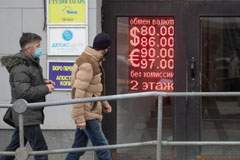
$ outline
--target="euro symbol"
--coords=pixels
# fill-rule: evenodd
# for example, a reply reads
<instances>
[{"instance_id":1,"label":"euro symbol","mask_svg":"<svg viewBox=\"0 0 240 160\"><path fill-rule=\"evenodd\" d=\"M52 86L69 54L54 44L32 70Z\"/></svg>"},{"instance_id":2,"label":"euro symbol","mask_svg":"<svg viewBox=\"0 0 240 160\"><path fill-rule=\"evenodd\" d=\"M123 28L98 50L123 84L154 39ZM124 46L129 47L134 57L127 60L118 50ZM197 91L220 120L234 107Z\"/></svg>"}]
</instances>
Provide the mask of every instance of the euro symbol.
<instances>
[{"instance_id":1,"label":"euro symbol","mask_svg":"<svg viewBox=\"0 0 240 160\"><path fill-rule=\"evenodd\" d=\"M139 61L139 56L140 50L138 49L133 49L129 55L129 58L128 58L130 62L133 67L139 67L140 65L140 64L136 62Z\"/></svg>"},{"instance_id":2,"label":"euro symbol","mask_svg":"<svg viewBox=\"0 0 240 160\"><path fill-rule=\"evenodd\" d=\"M130 31L130 34L132 38L133 36L133 40L130 40L130 44L135 47L136 46L140 43L140 39L138 35L137 37L137 33L141 32L140 31L137 27L133 27Z\"/></svg>"}]
</instances>

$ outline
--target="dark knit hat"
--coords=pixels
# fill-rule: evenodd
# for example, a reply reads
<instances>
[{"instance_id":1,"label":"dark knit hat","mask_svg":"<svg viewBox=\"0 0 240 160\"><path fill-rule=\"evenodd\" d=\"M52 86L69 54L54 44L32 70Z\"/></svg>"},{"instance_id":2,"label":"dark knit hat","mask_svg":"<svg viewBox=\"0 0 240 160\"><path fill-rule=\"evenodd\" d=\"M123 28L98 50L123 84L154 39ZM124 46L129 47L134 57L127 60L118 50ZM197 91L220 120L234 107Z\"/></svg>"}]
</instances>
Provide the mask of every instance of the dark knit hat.
<instances>
[{"instance_id":1,"label":"dark knit hat","mask_svg":"<svg viewBox=\"0 0 240 160\"><path fill-rule=\"evenodd\" d=\"M103 50L109 47L110 47L111 43L111 40L109 35L105 33L100 33L94 38L93 47L94 49L99 50Z\"/></svg>"}]
</instances>

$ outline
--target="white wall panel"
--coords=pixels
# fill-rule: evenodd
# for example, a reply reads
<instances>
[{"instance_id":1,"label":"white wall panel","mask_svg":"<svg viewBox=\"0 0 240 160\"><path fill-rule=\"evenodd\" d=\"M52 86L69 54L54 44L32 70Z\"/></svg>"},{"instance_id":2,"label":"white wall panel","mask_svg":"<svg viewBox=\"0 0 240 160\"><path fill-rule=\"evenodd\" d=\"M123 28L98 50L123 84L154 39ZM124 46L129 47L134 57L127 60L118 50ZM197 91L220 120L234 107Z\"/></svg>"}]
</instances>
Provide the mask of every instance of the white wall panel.
<instances>
[{"instance_id":1,"label":"white wall panel","mask_svg":"<svg viewBox=\"0 0 240 160\"><path fill-rule=\"evenodd\" d=\"M43 50L43 54L46 54L47 49L46 48L46 42L47 44L46 37L46 31L43 31L44 23L44 10L42 9L23 9L23 32L32 32L37 34L41 36L42 38L41 45Z\"/></svg>"},{"instance_id":2,"label":"white wall panel","mask_svg":"<svg viewBox=\"0 0 240 160\"><path fill-rule=\"evenodd\" d=\"M94 37L95 37L97 33L96 30L97 26L96 13L97 15L96 9L91 9L87 10L89 11L89 18L88 23L89 21L89 26L88 30L90 31L88 35L89 35L89 46L92 46Z\"/></svg>"},{"instance_id":3,"label":"white wall panel","mask_svg":"<svg viewBox=\"0 0 240 160\"><path fill-rule=\"evenodd\" d=\"M96 9L97 7L97 1L100 1L98 0L88 0L89 4L88 2L89 8L90 9Z\"/></svg>"},{"instance_id":4,"label":"white wall panel","mask_svg":"<svg viewBox=\"0 0 240 160\"><path fill-rule=\"evenodd\" d=\"M96 25L96 32L99 33L102 31L101 22L102 21L101 10L102 4L102 0L97 0L96 6L97 4L96 13L97 11L96 16L97 23L96 21L97 24Z\"/></svg>"},{"instance_id":5,"label":"white wall panel","mask_svg":"<svg viewBox=\"0 0 240 160\"><path fill-rule=\"evenodd\" d=\"M22 10L20 9L0 9L0 20L1 24L0 31L0 45L1 43L0 51L0 55L5 54L12 54L16 53L20 50L19 41L19 37L21 36L22 26Z\"/></svg>"},{"instance_id":6,"label":"white wall panel","mask_svg":"<svg viewBox=\"0 0 240 160\"><path fill-rule=\"evenodd\" d=\"M1 0L0 3L0 8L43 8L44 4L44 1L42 0Z\"/></svg>"},{"instance_id":7,"label":"white wall panel","mask_svg":"<svg viewBox=\"0 0 240 160\"><path fill-rule=\"evenodd\" d=\"M9 80L9 74L6 68L2 66L0 66L0 73L1 77L0 82L0 104L2 100L3 101L7 101L7 103L10 103L11 98L11 94Z\"/></svg>"},{"instance_id":8,"label":"white wall panel","mask_svg":"<svg viewBox=\"0 0 240 160\"><path fill-rule=\"evenodd\" d=\"M45 114L45 123L43 127L45 129L74 129L76 128L74 122L71 117L71 110L72 106L70 105L65 105L63 106L59 106L47 107L44 112ZM71 100L71 92L69 91L55 91L52 93L47 95L47 100L48 102L53 101Z\"/></svg>"}]
</instances>

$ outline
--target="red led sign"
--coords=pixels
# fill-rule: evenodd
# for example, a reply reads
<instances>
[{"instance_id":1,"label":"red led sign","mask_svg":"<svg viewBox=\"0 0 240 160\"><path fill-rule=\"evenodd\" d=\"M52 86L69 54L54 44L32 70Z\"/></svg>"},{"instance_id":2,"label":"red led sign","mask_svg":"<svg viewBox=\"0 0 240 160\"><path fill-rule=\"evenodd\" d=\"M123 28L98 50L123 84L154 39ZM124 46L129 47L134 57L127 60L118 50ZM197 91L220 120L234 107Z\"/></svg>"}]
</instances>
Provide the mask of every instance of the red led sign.
<instances>
[{"instance_id":1,"label":"red led sign","mask_svg":"<svg viewBox=\"0 0 240 160\"><path fill-rule=\"evenodd\" d=\"M170 17L130 17L129 20L129 52L128 59L130 63L129 68L129 91L174 91L174 85L173 81L174 75L174 27L174 18Z\"/></svg>"}]
</instances>

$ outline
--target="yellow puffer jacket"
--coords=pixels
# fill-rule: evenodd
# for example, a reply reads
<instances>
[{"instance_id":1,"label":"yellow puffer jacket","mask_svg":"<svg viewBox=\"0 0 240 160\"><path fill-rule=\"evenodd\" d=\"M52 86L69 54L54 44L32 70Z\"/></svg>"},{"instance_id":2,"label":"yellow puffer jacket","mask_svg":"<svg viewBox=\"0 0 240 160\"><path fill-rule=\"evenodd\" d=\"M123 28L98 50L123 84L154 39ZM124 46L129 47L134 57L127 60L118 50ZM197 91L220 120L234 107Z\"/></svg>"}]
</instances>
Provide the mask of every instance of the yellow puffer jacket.
<instances>
[{"instance_id":1,"label":"yellow puffer jacket","mask_svg":"<svg viewBox=\"0 0 240 160\"><path fill-rule=\"evenodd\" d=\"M100 61L103 57L103 51L97 51L89 47L86 47L86 48L82 54L78 57L73 66L71 79L72 89L72 98L74 99L101 96L103 91L102 77L104 77L104 73L100 65ZM100 101L102 102L97 102L73 104L71 115L76 124L79 124L84 122L88 120L98 119L101 123L102 119L102 108L107 106L108 105L109 105L107 101Z\"/></svg>"}]
</instances>

